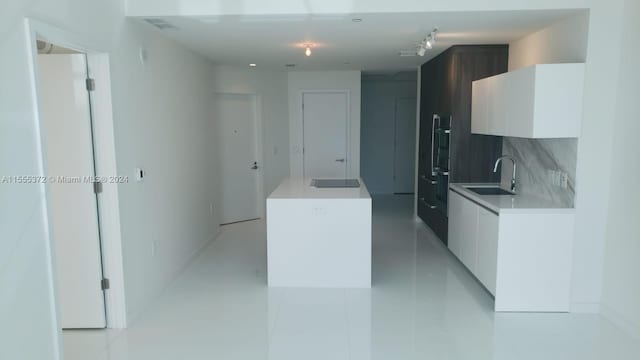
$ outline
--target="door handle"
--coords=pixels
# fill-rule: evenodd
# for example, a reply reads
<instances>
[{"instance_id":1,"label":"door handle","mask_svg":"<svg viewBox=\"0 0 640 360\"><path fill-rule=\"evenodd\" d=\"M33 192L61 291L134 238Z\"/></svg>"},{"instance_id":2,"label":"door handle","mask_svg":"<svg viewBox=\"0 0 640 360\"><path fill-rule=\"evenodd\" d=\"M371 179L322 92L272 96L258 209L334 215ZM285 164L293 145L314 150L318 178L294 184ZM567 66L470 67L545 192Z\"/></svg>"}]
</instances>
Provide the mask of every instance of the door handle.
<instances>
[{"instance_id":1,"label":"door handle","mask_svg":"<svg viewBox=\"0 0 640 360\"><path fill-rule=\"evenodd\" d=\"M258 166L257 161L254 161L253 166L252 165L251 169L256 170L258 169Z\"/></svg>"},{"instance_id":2,"label":"door handle","mask_svg":"<svg viewBox=\"0 0 640 360\"><path fill-rule=\"evenodd\" d=\"M334 161L339 162L345 162L345 159L343 158L341 159L337 159Z\"/></svg>"},{"instance_id":3,"label":"door handle","mask_svg":"<svg viewBox=\"0 0 640 360\"><path fill-rule=\"evenodd\" d=\"M430 182L431 185L435 185L437 184L437 180L429 179L426 175L422 174L421 176L420 174L420 177L422 180Z\"/></svg>"},{"instance_id":4,"label":"door handle","mask_svg":"<svg viewBox=\"0 0 640 360\"><path fill-rule=\"evenodd\" d=\"M430 158L431 164L431 170L432 176L437 174L436 173L434 165L434 154L435 148L434 150L435 134L435 127L436 121L440 122L440 118L438 114L433 114L432 121L431 143L431 155L430 153L431 160Z\"/></svg>"},{"instance_id":5,"label":"door handle","mask_svg":"<svg viewBox=\"0 0 640 360\"><path fill-rule=\"evenodd\" d=\"M435 205L430 204L426 201L424 197L422 198L420 198L420 200L424 205L433 210L437 208L437 206Z\"/></svg>"}]
</instances>

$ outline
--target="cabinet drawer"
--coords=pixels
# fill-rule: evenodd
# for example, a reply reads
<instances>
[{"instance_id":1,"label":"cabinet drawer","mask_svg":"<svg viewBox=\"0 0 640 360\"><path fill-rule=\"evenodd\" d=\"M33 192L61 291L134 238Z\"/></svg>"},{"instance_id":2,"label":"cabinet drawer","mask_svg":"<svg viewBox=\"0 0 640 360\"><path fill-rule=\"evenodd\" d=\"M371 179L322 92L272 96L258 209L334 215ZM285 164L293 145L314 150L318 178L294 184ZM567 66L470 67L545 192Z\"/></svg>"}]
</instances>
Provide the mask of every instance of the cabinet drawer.
<instances>
[{"instance_id":1,"label":"cabinet drawer","mask_svg":"<svg viewBox=\"0 0 640 360\"><path fill-rule=\"evenodd\" d=\"M498 239L499 233L499 216L481 207L478 207L478 220L477 243L477 262L475 275L486 288L495 296L496 292L497 262Z\"/></svg>"},{"instance_id":2,"label":"cabinet drawer","mask_svg":"<svg viewBox=\"0 0 640 360\"><path fill-rule=\"evenodd\" d=\"M450 250L469 270L473 272L476 266L476 244L477 212L476 205L455 192L450 191L449 198L449 241L448 246Z\"/></svg>"}]
</instances>

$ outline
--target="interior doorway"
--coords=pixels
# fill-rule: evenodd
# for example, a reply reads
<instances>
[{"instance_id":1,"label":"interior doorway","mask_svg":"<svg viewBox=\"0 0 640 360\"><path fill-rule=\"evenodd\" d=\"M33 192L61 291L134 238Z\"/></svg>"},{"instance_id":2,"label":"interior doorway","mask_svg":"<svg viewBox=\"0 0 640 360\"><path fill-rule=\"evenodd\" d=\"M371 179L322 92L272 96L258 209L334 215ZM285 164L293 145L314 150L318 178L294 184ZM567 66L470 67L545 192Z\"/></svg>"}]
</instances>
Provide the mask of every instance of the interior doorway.
<instances>
[{"instance_id":1,"label":"interior doorway","mask_svg":"<svg viewBox=\"0 0 640 360\"><path fill-rule=\"evenodd\" d=\"M371 194L412 194L415 190L416 128L417 94L417 71L394 71L392 72L366 73L362 75L361 87L362 91L361 126L361 174Z\"/></svg>"},{"instance_id":2,"label":"interior doorway","mask_svg":"<svg viewBox=\"0 0 640 360\"><path fill-rule=\"evenodd\" d=\"M417 98L413 97L408 97L404 98L395 98L394 125L394 170L393 181L394 179L393 192L396 194L414 194L415 174L415 138L416 108Z\"/></svg>"},{"instance_id":3,"label":"interior doorway","mask_svg":"<svg viewBox=\"0 0 640 360\"><path fill-rule=\"evenodd\" d=\"M37 118L46 204L46 220L47 224L49 281L57 310L54 314L57 328L127 328L127 323L119 198L119 186L128 181L128 174L119 174L116 162L116 147L111 92L111 71L108 51L84 42L75 34L32 19L27 19L28 35L25 39L29 52L32 71L32 84L37 101L32 106ZM88 240L81 245L92 252L91 270L86 271L85 278L80 280L92 283L87 287L91 292L92 305L83 305L94 309L89 320L80 322L67 322L64 308L76 310L81 308L63 304L69 296L60 284L60 274L65 272L60 267L77 262L80 252L75 249L70 263L57 256L56 234L61 226L56 227L54 184L47 175L53 171L52 165L55 161L47 148L56 136L63 141L56 140L56 144L62 147L61 154L81 145L83 150L73 154L74 158L84 159L83 168L79 170L84 178L76 180L74 174L67 174L68 169L61 169L69 178L60 180L64 183L78 185L67 188L81 192L84 205L65 207L76 213L78 222L87 220L78 229L87 233ZM45 83L46 71L40 60L45 53L49 55L72 55L73 60L67 60L67 71L70 75L62 86L49 80ZM62 98L70 103L72 97L79 105L66 108L71 114L77 114L82 123L72 130L63 130L63 126L53 123L52 127L58 134L48 134L47 128L56 117L49 114L47 102L60 112ZM94 192L93 180L101 180L101 186L96 187L98 194ZM74 131L83 136L72 136L66 131ZM100 235L96 249L96 232ZM66 113L62 112L61 118L67 119ZM54 182L61 185L59 179ZM81 213L82 209L89 209Z\"/></svg>"},{"instance_id":4,"label":"interior doorway","mask_svg":"<svg viewBox=\"0 0 640 360\"><path fill-rule=\"evenodd\" d=\"M259 99L255 94L218 93L216 97L216 107L220 125L221 175L222 195L222 205L221 223L226 224L256 219L261 217L263 205L262 192L262 163L260 154L261 140L258 111Z\"/></svg>"},{"instance_id":5,"label":"interior doorway","mask_svg":"<svg viewBox=\"0 0 640 360\"><path fill-rule=\"evenodd\" d=\"M38 40L39 102L44 143L43 148L46 165L46 181L48 192L48 209L55 268L60 327L64 329L79 328L106 328L106 319L104 291L106 287L103 274L98 202L100 187L96 182L93 133L90 97L91 84L89 80L86 54Z\"/></svg>"},{"instance_id":6,"label":"interior doorway","mask_svg":"<svg viewBox=\"0 0 640 360\"><path fill-rule=\"evenodd\" d=\"M349 94L344 91L328 91L326 92L303 92L302 97L303 131L303 162L305 178L332 178L343 179L347 177L347 173L349 158L349 140L348 128Z\"/></svg>"}]
</instances>

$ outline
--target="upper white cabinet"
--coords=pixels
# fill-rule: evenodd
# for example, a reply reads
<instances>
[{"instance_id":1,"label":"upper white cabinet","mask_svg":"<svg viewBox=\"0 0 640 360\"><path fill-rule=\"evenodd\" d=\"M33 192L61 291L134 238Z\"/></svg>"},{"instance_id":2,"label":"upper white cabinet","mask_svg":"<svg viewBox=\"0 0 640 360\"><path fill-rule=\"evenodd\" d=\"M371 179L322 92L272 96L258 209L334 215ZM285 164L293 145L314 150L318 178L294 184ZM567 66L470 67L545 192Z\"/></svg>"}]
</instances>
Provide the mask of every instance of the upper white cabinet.
<instances>
[{"instance_id":1,"label":"upper white cabinet","mask_svg":"<svg viewBox=\"0 0 640 360\"><path fill-rule=\"evenodd\" d=\"M566 138L579 137L582 114L582 107L584 75L584 64L578 63L567 64L540 64L472 82L472 133L480 134L529 138Z\"/></svg>"}]
</instances>

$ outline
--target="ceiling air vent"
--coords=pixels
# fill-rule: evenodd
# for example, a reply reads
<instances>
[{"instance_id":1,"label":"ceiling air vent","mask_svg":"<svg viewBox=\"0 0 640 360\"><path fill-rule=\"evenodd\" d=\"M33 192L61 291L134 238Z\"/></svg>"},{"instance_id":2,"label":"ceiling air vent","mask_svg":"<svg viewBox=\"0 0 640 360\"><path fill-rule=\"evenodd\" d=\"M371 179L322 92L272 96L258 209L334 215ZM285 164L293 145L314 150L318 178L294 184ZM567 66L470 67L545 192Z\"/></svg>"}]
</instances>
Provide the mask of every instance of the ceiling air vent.
<instances>
[{"instance_id":1,"label":"ceiling air vent","mask_svg":"<svg viewBox=\"0 0 640 360\"><path fill-rule=\"evenodd\" d=\"M398 54L401 57L410 57L417 56L417 52L414 50L401 50L403 51L399 51Z\"/></svg>"},{"instance_id":2,"label":"ceiling air vent","mask_svg":"<svg viewBox=\"0 0 640 360\"><path fill-rule=\"evenodd\" d=\"M161 30L174 30L178 28L174 26L174 25L165 20L161 18L144 18L143 20L153 26Z\"/></svg>"}]
</instances>

